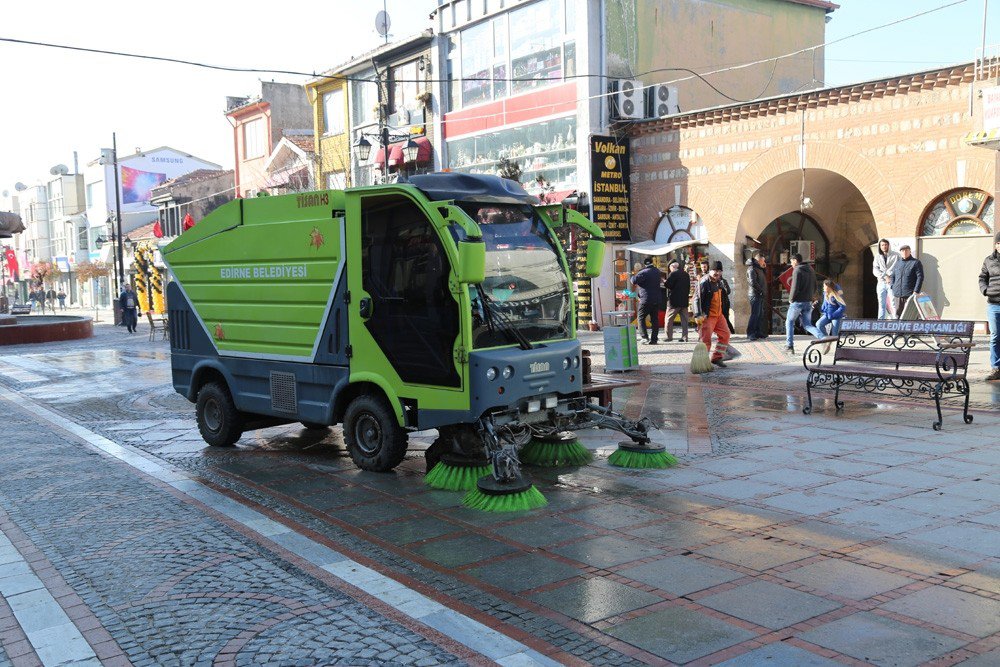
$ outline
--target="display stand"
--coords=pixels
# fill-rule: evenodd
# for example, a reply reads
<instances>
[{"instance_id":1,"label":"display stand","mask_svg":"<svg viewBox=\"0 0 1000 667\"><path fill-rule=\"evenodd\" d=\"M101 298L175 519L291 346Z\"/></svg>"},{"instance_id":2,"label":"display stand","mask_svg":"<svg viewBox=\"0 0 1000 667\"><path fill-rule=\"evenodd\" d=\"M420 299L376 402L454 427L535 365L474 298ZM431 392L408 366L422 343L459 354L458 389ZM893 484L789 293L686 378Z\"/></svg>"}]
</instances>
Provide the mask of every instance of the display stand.
<instances>
[{"instance_id":1,"label":"display stand","mask_svg":"<svg viewBox=\"0 0 1000 667\"><path fill-rule=\"evenodd\" d=\"M624 371L639 367L636 335L636 328L631 322L634 315L631 311L615 311L602 313L612 324L604 328L605 367L606 371Z\"/></svg>"}]
</instances>

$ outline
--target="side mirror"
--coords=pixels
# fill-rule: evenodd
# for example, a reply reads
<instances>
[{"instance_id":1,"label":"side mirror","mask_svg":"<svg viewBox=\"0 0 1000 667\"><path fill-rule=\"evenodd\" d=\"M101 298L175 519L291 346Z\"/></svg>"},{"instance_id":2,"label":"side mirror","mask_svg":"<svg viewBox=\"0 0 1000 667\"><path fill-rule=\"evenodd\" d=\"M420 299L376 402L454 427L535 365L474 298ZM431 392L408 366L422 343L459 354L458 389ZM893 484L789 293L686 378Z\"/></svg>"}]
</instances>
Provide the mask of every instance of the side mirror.
<instances>
[{"instance_id":1,"label":"side mirror","mask_svg":"<svg viewBox=\"0 0 1000 667\"><path fill-rule=\"evenodd\" d=\"M596 238L592 238L587 241L585 276L592 278L600 276L602 267L605 249L605 243L601 240Z\"/></svg>"},{"instance_id":2,"label":"side mirror","mask_svg":"<svg viewBox=\"0 0 1000 667\"><path fill-rule=\"evenodd\" d=\"M485 245L481 239L470 239L459 241L458 246L459 260L457 269L458 281L463 284L470 284L481 283L485 277Z\"/></svg>"}]
</instances>

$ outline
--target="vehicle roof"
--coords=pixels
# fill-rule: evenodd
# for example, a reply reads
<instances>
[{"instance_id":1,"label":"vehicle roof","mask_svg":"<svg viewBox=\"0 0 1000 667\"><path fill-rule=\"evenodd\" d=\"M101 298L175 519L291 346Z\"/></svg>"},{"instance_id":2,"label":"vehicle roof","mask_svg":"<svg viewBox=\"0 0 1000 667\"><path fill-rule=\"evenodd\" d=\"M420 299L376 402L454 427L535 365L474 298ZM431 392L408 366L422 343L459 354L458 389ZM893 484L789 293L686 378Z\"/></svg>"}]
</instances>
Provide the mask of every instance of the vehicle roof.
<instances>
[{"instance_id":1,"label":"vehicle roof","mask_svg":"<svg viewBox=\"0 0 1000 667\"><path fill-rule=\"evenodd\" d=\"M406 181L420 190L432 201L452 200L462 202L485 202L527 204L537 205L539 201L536 197L526 192L520 184L512 180L490 175L479 175L445 172L410 176Z\"/></svg>"}]
</instances>

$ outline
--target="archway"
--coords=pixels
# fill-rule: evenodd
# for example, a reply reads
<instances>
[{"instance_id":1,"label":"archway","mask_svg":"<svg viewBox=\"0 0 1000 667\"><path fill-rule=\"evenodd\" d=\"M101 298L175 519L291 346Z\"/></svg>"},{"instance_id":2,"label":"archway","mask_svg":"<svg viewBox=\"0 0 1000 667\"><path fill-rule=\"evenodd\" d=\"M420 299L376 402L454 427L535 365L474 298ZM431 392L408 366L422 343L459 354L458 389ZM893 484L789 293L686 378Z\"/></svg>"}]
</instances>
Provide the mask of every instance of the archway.
<instances>
[{"instance_id":1,"label":"archway","mask_svg":"<svg viewBox=\"0 0 1000 667\"><path fill-rule=\"evenodd\" d=\"M816 249L816 272L820 278L831 277L841 285L848 304L848 315L852 317L869 316L864 303L864 271L871 271L871 254L865 252L879 239L872 209L859 189L845 177L835 172L822 169L805 169L805 193L812 203L810 208L800 211L803 172L799 170L788 171L772 178L759 187L747 201L736 229L737 258L746 261L755 249L762 247L769 259L769 283L771 287L768 298L772 314L771 322L780 329L787 304L787 294L777 281L777 276L787 269L792 241L813 241ZM736 298L735 303L738 318L745 318L748 312L746 299ZM746 277L744 271L737 271L737 283L745 293Z\"/></svg>"}]
</instances>

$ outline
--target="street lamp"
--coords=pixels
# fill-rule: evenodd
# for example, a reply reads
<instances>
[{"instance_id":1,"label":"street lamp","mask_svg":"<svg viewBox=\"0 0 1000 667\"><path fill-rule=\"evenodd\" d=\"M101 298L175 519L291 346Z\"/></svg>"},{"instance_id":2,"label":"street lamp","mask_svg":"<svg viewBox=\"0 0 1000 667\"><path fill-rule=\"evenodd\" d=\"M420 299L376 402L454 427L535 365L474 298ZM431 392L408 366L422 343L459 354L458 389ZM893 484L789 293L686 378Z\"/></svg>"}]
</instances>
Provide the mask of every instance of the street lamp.
<instances>
[{"instance_id":1,"label":"street lamp","mask_svg":"<svg viewBox=\"0 0 1000 667\"><path fill-rule=\"evenodd\" d=\"M111 164L113 164L115 188L115 207L116 213L115 217L117 225L117 252L119 259L116 276L116 291L120 291L121 287L124 283L124 266L123 262L124 254L122 227L121 198L119 172L117 156L117 152L116 133L113 132L113 142L111 157ZM98 164L107 165L107 160L103 155ZM112 232L112 241L116 237Z\"/></svg>"},{"instance_id":2,"label":"street lamp","mask_svg":"<svg viewBox=\"0 0 1000 667\"><path fill-rule=\"evenodd\" d=\"M383 155L383 180L388 181L389 159L389 143L396 143L406 140L406 143L402 150L404 158L404 164L415 161L419 152L419 147L413 140L409 133L391 133L387 125L386 113L387 109L382 100L382 78L376 66L375 70L377 91L377 101L379 129L377 133L361 133L353 146L360 162L364 162L368 160L371 154L372 144L367 138L378 139Z\"/></svg>"}]
</instances>

